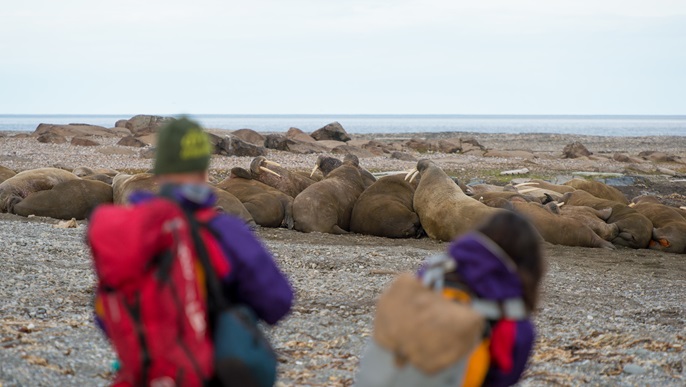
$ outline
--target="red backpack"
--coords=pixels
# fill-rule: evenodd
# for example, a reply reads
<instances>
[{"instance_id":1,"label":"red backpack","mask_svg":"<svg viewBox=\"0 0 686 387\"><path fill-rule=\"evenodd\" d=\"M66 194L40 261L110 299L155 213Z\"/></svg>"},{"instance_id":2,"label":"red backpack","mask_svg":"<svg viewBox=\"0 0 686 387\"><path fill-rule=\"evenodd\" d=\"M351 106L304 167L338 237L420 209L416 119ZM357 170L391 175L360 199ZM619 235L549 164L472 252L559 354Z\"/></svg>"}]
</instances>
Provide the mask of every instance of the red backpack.
<instances>
[{"instance_id":1,"label":"red backpack","mask_svg":"<svg viewBox=\"0 0 686 387\"><path fill-rule=\"evenodd\" d=\"M101 206L92 214L87 236L91 249L98 281L95 303L96 313L119 358L120 367L114 386L203 386L213 375L213 348L207 315L206 289L203 271L198 261L187 221L182 210L175 204L165 199L157 198L134 207L110 205ZM201 230L201 235L217 275L224 276L230 268L217 241L205 230ZM195 213L198 220L210 219L216 214L212 208Z\"/></svg>"}]
</instances>

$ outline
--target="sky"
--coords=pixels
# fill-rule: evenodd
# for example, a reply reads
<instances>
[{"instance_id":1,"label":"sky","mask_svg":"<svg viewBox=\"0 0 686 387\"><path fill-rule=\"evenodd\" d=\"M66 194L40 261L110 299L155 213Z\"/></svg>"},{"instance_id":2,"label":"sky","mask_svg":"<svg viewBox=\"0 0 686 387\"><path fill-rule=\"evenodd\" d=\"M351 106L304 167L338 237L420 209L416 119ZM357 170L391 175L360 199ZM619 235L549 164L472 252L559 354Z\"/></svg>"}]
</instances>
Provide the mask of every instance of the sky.
<instances>
[{"instance_id":1,"label":"sky","mask_svg":"<svg viewBox=\"0 0 686 387\"><path fill-rule=\"evenodd\" d=\"M0 114L498 114L613 114L686 115L686 0L490 0L468 1L446 0L292 0L288 1L176 0L24 0L4 3L0 15Z\"/></svg>"}]
</instances>

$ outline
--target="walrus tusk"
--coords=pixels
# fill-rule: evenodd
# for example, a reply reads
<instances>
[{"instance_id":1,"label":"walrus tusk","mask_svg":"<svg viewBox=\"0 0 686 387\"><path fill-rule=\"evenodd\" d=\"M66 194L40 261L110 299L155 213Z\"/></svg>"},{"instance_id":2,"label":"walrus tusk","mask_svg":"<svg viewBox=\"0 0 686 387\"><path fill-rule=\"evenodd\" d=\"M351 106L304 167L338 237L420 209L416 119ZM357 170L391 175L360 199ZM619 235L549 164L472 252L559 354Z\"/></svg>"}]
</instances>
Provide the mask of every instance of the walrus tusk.
<instances>
[{"instance_id":1,"label":"walrus tusk","mask_svg":"<svg viewBox=\"0 0 686 387\"><path fill-rule=\"evenodd\" d=\"M636 206L636 205L637 204L633 202L628 205L631 209L632 208Z\"/></svg>"},{"instance_id":2,"label":"walrus tusk","mask_svg":"<svg viewBox=\"0 0 686 387\"><path fill-rule=\"evenodd\" d=\"M281 177L281 175L276 172L269 169L265 167L260 166L259 169L266 172L273 174L279 177Z\"/></svg>"},{"instance_id":3,"label":"walrus tusk","mask_svg":"<svg viewBox=\"0 0 686 387\"><path fill-rule=\"evenodd\" d=\"M266 164L277 166L281 167L281 165L279 163L272 161L264 159L266 160L262 161Z\"/></svg>"},{"instance_id":4,"label":"walrus tusk","mask_svg":"<svg viewBox=\"0 0 686 387\"><path fill-rule=\"evenodd\" d=\"M560 202L556 204L558 205L556 206L560 207L564 205L566 203L564 202Z\"/></svg>"},{"instance_id":5,"label":"walrus tusk","mask_svg":"<svg viewBox=\"0 0 686 387\"><path fill-rule=\"evenodd\" d=\"M535 191L540 189L541 188L534 187L533 188L529 188L520 190L517 190L518 193L523 194Z\"/></svg>"},{"instance_id":6,"label":"walrus tusk","mask_svg":"<svg viewBox=\"0 0 686 387\"><path fill-rule=\"evenodd\" d=\"M680 206L680 209L685 210L686 210L686 206Z\"/></svg>"},{"instance_id":7,"label":"walrus tusk","mask_svg":"<svg viewBox=\"0 0 686 387\"><path fill-rule=\"evenodd\" d=\"M410 179L411 177L412 176L418 172L419 171L415 168L413 168L406 174L405 179L406 180Z\"/></svg>"},{"instance_id":8,"label":"walrus tusk","mask_svg":"<svg viewBox=\"0 0 686 387\"><path fill-rule=\"evenodd\" d=\"M412 176L410 178L409 183L412 183L414 179L418 176L419 172L418 171L414 171L412 174Z\"/></svg>"},{"instance_id":9,"label":"walrus tusk","mask_svg":"<svg viewBox=\"0 0 686 387\"><path fill-rule=\"evenodd\" d=\"M318 165L315 165L310 175L311 178L318 169L319 169Z\"/></svg>"},{"instance_id":10,"label":"walrus tusk","mask_svg":"<svg viewBox=\"0 0 686 387\"><path fill-rule=\"evenodd\" d=\"M539 183L537 182L525 182L523 183L522 183L514 185L514 187L527 186L535 185L539 185Z\"/></svg>"}]
</instances>

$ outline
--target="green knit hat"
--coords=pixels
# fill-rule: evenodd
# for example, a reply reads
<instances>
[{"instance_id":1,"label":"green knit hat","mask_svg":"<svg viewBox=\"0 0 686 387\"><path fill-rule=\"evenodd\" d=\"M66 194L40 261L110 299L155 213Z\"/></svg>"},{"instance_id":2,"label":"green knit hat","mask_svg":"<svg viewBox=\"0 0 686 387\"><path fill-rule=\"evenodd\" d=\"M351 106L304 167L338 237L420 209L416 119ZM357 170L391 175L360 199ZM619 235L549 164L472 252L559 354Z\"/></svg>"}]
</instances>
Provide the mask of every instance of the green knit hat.
<instances>
[{"instance_id":1,"label":"green knit hat","mask_svg":"<svg viewBox=\"0 0 686 387\"><path fill-rule=\"evenodd\" d=\"M158 133L156 154L154 166L154 174L158 175L175 173L200 172L207 170L209 166L211 151L211 145L207 135L203 130L198 123L191 120L185 117L177 118L162 127Z\"/></svg>"}]
</instances>

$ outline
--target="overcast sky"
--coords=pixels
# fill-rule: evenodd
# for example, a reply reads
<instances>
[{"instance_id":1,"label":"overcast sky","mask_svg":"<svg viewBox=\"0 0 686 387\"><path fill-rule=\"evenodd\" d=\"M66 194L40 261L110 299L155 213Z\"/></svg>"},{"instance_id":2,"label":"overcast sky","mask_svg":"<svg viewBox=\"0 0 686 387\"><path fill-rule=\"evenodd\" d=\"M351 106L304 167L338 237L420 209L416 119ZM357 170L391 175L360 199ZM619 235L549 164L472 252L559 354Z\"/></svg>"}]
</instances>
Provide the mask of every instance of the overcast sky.
<instances>
[{"instance_id":1,"label":"overcast sky","mask_svg":"<svg viewBox=\"0 0 686 387\"><path fill-rule=\"evenodd\" d=\"M436 0L323 1L307 0L278 1L176 0L24 0L4 2L0 14L0 114L211 114L686 114L686 0L480 0L476 1Z\"/></svg>"}]
</instances>

